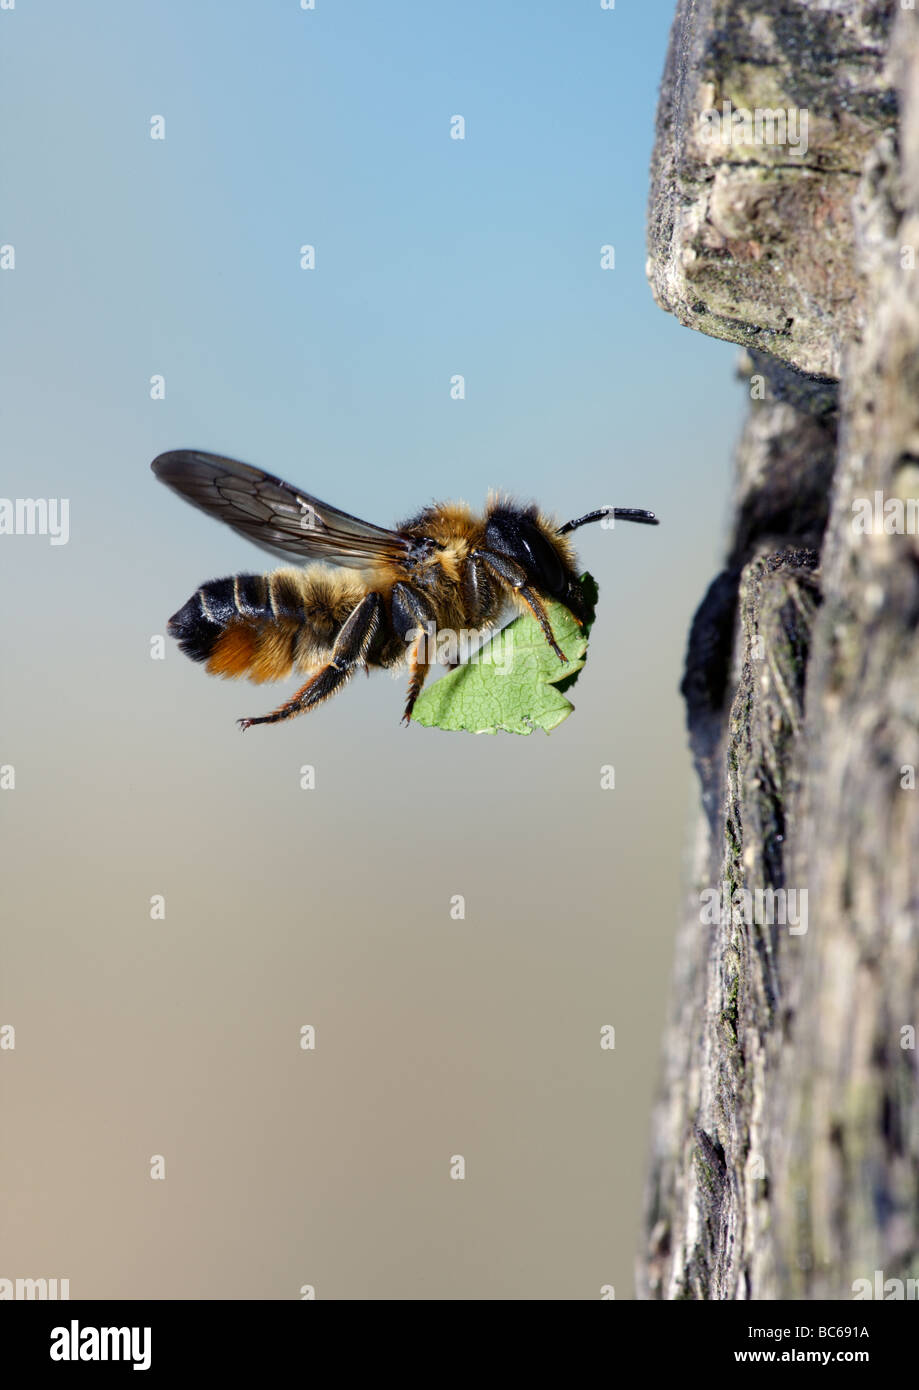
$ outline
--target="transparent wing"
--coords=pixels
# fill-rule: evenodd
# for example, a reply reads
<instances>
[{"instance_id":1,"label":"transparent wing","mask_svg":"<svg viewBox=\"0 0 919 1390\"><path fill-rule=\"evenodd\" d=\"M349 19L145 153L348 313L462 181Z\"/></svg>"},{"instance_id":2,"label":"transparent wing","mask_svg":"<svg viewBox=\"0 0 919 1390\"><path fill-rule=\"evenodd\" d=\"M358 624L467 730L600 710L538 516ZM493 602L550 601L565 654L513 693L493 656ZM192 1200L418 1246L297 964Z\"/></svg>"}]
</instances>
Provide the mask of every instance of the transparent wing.
<instances>
[{"instance_id":1,"label":"transparent wing","mask_svg":"<svg viewBox=\"0 0 919 1390\"><path fill-rule=\"evenodd\" d=\"M403 559L410 543L400 534L368 523L335 508L265 472L229 458L191 450L178 450L159 455L150 466L157 477L191 504L227 523L232 529L275 555L300 557L353 568L366 568L380 562Z\"/></svg>"}]
</instances>

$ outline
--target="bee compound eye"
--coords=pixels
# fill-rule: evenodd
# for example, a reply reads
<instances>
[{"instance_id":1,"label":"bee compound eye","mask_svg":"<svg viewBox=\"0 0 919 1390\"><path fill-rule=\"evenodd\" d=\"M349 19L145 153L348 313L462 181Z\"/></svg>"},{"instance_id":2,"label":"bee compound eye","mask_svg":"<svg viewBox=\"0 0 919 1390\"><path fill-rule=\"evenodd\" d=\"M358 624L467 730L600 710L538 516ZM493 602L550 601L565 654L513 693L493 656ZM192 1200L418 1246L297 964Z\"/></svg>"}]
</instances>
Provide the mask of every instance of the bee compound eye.
<instances>
[{"instance_id":1,"label":"bee compound eye","mask_svg":"<svg viewBox=\"0 0 919 1390\"><path fill-rule=\"evenodd\" d=\"M527 570L529 576L554 597L562 597L567 589L568 581L561 559L553 546L529 517L508 511L493 513L486 528L486 546L513 559Z\"/></svg>"}]
</instances>

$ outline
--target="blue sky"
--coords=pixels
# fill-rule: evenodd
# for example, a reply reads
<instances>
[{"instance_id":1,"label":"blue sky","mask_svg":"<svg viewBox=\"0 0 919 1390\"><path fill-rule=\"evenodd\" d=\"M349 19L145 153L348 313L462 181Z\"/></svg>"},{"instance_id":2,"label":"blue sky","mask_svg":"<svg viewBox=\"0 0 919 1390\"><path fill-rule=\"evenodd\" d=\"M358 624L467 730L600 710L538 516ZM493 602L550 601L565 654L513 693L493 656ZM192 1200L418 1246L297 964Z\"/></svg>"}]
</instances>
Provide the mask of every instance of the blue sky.
<instances>
[{"instance_id":1,"label":"blue sky","mask_svg":"<svg viewBox=\"0 0 919 1390\"><path fill-rule=\"evenodd\" d=\"M731 347L687 332L656 307L644 276L648 161L672 7L668 0L544 3L241 3L21 1L0 15L1 243L16 245L16 270L2 273L2 496L70 499L70 543L23 536L0 541L6 644L1 762L17 766L17 790L0 798L9 863L0 1011L29 1040L3 1072L10 1269L70 1276L72 1297L295 1297L303 1282L337 1297L595 1297L607 1281L629 1296L672 951L692 781L677 687L690 617L719 562L733 446L744 403ZM159 451L189 446L230 454L280 474L341 508L387 525L438 496L479 503L502 487L567 518L601 505L652 507L662 525L578 532L579 553L600 584L598 617L572 715L551 738L481 738L399 726L402 685L362 678L313 716L239 736L234 719L272 708L282 692L213 681L168 644L164 661L150 660L151 643L202 580L258 567L265 557L155 483L148 464ZM143 1171L149 1153L166 1153L171 1178L159 1197ZM454 1151L471 1157L464 1196L442 1178ZM304 1072L298 1029L318 1021L321 1047ZM456 927L446 905L465 894L469 919ZM316 246L316 269L299 269L301 245ZM599 1049L602 1026L616 1027L616 1052ZM603 766L616 765L616 791L600 791ZM150 922L154 894L166 895L166 919ZM300 790L304 764L316 767L316 791ZM450 139L452 116L464 116L466 140ZM600 269L603 245L615 246L615 270ZM152 117L164 117L166 140L150 140Z\"/></svg>"}]
</instances>

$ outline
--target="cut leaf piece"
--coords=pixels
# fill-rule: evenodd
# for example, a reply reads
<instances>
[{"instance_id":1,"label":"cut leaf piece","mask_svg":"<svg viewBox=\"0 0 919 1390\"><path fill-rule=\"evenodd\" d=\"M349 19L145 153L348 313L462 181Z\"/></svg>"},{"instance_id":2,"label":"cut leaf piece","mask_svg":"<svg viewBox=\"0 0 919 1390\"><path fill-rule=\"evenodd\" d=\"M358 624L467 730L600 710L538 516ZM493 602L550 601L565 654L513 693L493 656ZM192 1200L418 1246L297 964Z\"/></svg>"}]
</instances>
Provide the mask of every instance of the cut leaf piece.
<instances>
[{"instance_id":1,"label":"cut leaf piece","mask_svg":"<svg viewBox=\"0 0 919 1390\"><path fill-rule=\"evenodd\" d=\"M585 664L589 633L594 619L598 589L593 577L585 573L579 581L589 615L581 628L564 605L547 600L546 607L552 630L568 661L563 664L549 646L537 621L529 614L520 616L496 634L467 662L424 690L414 706L412 720L425 726L454 731L494 734L500 730L527 736L539 727L550 734L575 708L565 696Z\"/></svg>"}]
</instances>

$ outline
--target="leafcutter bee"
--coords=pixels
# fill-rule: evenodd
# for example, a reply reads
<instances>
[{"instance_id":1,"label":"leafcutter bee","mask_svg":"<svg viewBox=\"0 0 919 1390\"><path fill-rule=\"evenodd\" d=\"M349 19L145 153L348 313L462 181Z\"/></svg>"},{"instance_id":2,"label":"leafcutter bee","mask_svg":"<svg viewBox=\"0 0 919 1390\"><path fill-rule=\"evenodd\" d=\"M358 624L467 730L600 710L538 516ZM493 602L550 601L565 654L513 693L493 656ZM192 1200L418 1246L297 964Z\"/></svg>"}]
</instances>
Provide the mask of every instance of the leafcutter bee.
<instances>
[{"instance_id":1,"label":"leafcutter bee","mask_svg":"<svg viewBox=\"0 0 919 1390\"><path fill-rule=\"evenodd\" d=\"M580 526L607 518L657 525L652 511L603 507L559 527L533 506L493 497L479 516L463 503L433 504L391 531L360 520L263 471L231 459L192 450L163 453L151 465L156 476L190 502L274 554L307 562L261 574L242 574L203 583L167 625L183 651L213 674L262 682L285 679L295 670L309 676L299 690L270 714L238 720L242 729L282 721L313 708L337 692L357 669L409 667L409 681L403 720L408 721L430 666L430 637L440 631L492 630L510 608L531 612L559 660L566 660L553 635L545 607L547 596L563 603L580 623L585 614L575 554L567 535Z\"/></svg>"}]
</instances>

